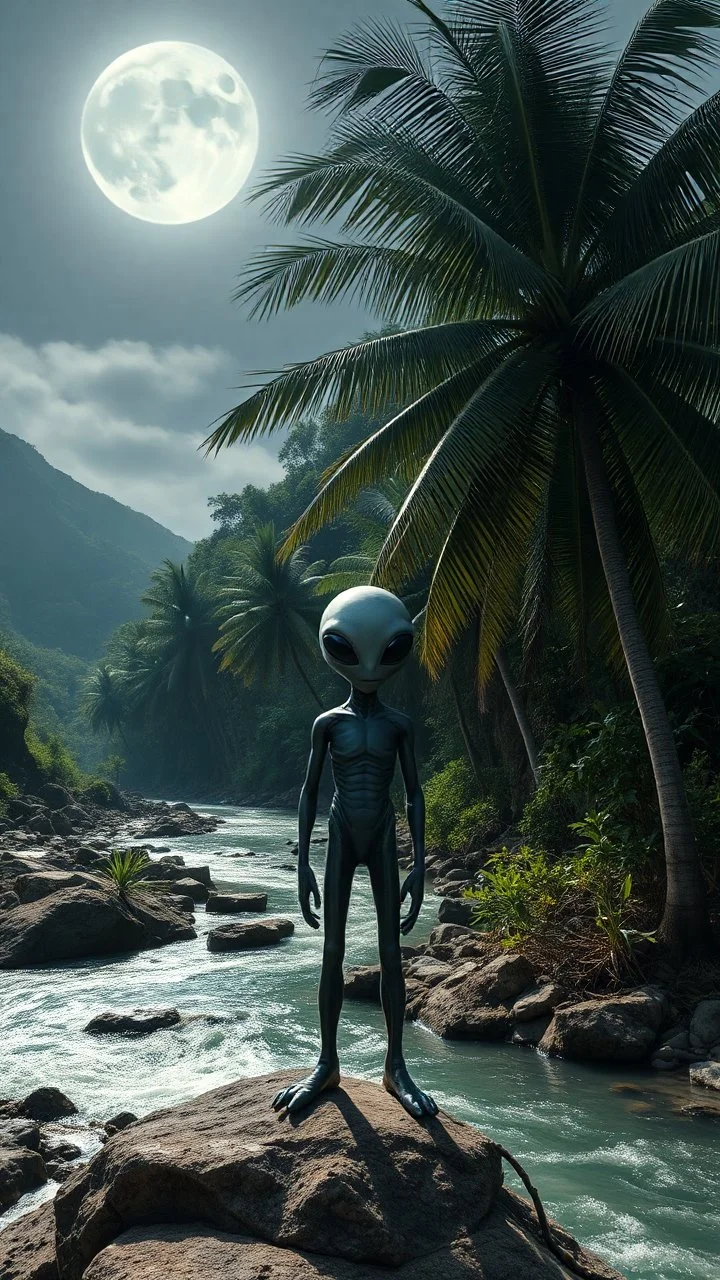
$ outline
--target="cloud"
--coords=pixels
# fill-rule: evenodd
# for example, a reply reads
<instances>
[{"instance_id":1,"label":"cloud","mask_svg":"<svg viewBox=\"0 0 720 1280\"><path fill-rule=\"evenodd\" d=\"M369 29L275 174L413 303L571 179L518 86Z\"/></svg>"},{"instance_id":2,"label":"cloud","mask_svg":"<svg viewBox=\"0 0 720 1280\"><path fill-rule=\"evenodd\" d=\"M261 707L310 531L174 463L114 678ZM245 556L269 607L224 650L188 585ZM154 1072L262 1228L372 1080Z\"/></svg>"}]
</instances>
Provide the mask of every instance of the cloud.
<instances>
[{"instance_id":1,"label":"cloud","mask_svg":"<svg viewBox=\"0 0 720 1280\"><path fill-rule=\"evenodd\" d=\"M157 347L144 342L110 341L96 348L60 341L33 346L10 334L0 334L0 427L30 442L53 465L91 489L105 492L193 540L211 531L206 498L220 491L237 491L248 483L266 485L282 474L274 454L260 444L234 447L215 459L206 459L197 451L211 421L233 402L234 359L225 349L177 346Z\"/></svg>"}]
</instances>

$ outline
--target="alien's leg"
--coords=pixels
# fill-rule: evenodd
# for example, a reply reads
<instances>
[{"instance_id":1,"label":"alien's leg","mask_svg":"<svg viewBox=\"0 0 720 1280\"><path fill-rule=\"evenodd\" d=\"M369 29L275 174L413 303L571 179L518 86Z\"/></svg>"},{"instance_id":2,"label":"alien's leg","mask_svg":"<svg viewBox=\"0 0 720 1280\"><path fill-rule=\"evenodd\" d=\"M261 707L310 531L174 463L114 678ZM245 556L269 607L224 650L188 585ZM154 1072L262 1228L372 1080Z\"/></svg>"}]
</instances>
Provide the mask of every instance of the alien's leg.
<instances>
[{"instance_id":1,"label":"alien's leg","mask_svg":"<svg viewBox=\"0 0 720 1280\"><path fill-rule=\"evenodd\" d=\"M408 1112L415 1117L437 1114L438 1108L434 1100L414 1083L405 1064L402 1047L406 995L400 947L400 892L395 832L395 813L390 810L387 822L379 834L378 842L368 855L368 865L378 921L378 936L381 971L381 997L388 1033L388 1046L383 1079L384 1087L397 1098Z\"/></svg>"},{"instance_id":2,"label":"alien's leg","mask_svg":"<svg viewBox=\"0 0 720 1280\"><path fill-rule=\"evenodd\" d=\"M317 1065L310 1076L279 1092L272 1102L276 1110L287 1107L289 1112L296 1112L306 1106L323 1090L337 1086L340 1076L337 1048L337 1033L344 993L343 970L346 926L352 882L356 864L356 859L349 835L341 820L331 810L328 833L328 840L323 898L324 916L324 948L318 1000L321 1032L321 1050Z\"/></svg>"}]
</instances>

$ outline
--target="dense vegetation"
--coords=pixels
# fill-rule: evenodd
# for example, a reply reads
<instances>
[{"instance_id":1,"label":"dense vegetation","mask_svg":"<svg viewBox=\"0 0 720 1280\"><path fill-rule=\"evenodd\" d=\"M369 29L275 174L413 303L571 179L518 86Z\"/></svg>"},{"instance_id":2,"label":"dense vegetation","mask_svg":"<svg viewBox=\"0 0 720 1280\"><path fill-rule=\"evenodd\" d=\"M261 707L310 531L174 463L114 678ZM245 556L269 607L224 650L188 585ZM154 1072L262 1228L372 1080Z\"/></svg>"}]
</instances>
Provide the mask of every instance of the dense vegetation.
<instances>
[{"instance_id":1,"label":"dense vegetation","mask_svg":"<svg viewBox=\"0 0 720 1280\"><path fill-rule=\"evenodd\" d=\"M190 551L190 544L147 517L103 494L95 493L49 465L32 446L0 430L0 633L22 636L34 646L94 661L111 632L122 622L139 614L139 595L147 584L150 571L166 557L181 558ZM30 660L33 654L23 653L22 661Z\"/></svg>"},{"instance_id":2,"label":"dense vegetation","mask_svg":"<svg viewBox=\"0 0 720 1280\"><path fill-rule=\"evenodd\" d=\"M475 659L481 691L495 668L507 673L506 646L519 631L526 656L544 645L550 623L562 633L578 668L592 655L629 677L649 757L664 847L666 891L659 936L679 948L710 943L707 897L677 748L654 662L668 638L670 617L661 563L662 555L711 562L720 540L720 453L717 424L720 99L705 98L720 20L717 0L655 0L614 63L602 35L602 5L593 0L454 0L446 22L422 0L410 0L426 21L422 35L386 22L358 27L328 52L313 91L314 103L335 116L325 151L288 159L258 188L270 214L284 225L329 225L340 234L267 249L248 266L239 292L260 316L309 300L361 297L393 331L284 369L225 417L207 442L215 449L268 432L330 404L339 417L358 404L385 424L335 462L287 542L290 551L340 514L364 488L398 473L411 485L376 559L374 581L398 590L428 575L421 650L426 666L437 675L469 627L475 630ZM530 728L507 680L535 776L538 770Z\"/></svg>"}]
</instances>

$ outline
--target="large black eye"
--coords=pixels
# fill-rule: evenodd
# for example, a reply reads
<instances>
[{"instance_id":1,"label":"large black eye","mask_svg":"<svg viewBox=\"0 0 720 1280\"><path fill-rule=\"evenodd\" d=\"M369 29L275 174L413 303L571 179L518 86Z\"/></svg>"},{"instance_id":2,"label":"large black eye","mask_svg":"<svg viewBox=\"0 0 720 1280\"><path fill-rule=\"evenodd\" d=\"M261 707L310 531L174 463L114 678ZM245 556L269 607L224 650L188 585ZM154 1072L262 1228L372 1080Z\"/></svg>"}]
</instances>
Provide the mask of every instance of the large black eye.
<instances>
[{"instance_id":1,"label":"large black eye","mask_svg":"<svg viewBox=\"0 0 720 1280\"><path fill-rule=\"evenodd\" d=\"M406 632L398 635L387 645L382 656L381 665L391 665L399 663L406 658L412 649L413 641L413 637L411 633Z\"/></svg>"},{"instance_id":2,"label":"large black eye","mask_svg":"<svg viewBox=\"0 0 720 1280\"><path fill-rule=\"evenodd\" d=\"M341 664L349 666L358 664L358 657L349 641L339 633L330 631L322 635L322 643L328 655Z\"/></svg>"}]
</instances>

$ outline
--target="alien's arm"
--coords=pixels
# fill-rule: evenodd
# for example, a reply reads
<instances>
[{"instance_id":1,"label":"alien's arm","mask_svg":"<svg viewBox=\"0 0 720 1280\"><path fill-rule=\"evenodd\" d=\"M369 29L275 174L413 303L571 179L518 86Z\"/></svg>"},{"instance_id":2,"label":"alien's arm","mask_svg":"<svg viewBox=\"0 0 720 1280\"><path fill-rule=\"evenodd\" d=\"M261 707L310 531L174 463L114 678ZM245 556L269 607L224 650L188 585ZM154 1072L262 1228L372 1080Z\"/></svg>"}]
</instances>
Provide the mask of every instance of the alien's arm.
<instances>
[{"instance_id":1,"label":"alien's arm","mask_svg":"<svg viewBox=\"0 0 720 1280\"><path fill-rule=\"evenodd\" d=\"M424 869L425 857L425 805L423 792L419 780L414 748L414 734L412 723L408 721L401 734L398 753L406 792L406 815L411 836L414 856L414 866Z\"/></svg>"},{"instance_id":2,"label":"alien's arm","mask_svg":"<svg viewBox=\"0 0 720 1280\"><path fill-rule=\"evenodd\" d=\"M328 726L325 716L319 716L313 724L311 740L311 750L304 783L301 790L298 809L298 851L299 867L309 865L309 851L310 839L316 816L319 784L328 747Z\"/></svg>"}]
</instances>

